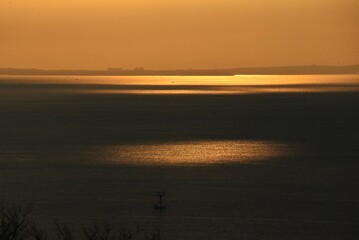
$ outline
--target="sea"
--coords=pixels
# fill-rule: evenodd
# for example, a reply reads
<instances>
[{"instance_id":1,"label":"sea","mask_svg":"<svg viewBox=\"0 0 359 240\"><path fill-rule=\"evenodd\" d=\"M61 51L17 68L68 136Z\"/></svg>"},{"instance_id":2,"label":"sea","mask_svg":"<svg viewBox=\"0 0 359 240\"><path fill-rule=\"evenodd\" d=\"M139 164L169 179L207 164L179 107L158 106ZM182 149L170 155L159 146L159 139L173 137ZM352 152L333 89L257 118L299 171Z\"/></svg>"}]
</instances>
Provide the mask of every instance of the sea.
<instances>
[{"instance_id":1,"label":"sea","mask_svg":"<svg viewBox=\"0 0 359 240\"><path fill-rule=\"evenodd\" d=\"M97 222L106 221L121 228L159 229L162 239L256 239L334 239L359 239L359 75L246 75L224 76L4 76L0 77L0 199L10 205L31 206L31 219L50 231L60 222L66 222L79 229ZM163 192L162 203L167 209L155 209L159 192Z\"/></svg>"}]
</instances>

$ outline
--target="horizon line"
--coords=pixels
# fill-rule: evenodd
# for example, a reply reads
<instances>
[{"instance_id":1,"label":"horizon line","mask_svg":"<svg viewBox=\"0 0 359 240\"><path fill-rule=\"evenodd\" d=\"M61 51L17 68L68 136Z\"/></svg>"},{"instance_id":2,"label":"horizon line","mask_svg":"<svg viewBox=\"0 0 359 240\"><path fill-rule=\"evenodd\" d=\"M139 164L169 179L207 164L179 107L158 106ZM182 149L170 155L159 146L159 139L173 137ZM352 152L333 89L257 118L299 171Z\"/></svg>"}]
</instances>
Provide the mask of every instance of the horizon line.
<instances>
[{"instance_id":1,"label":"horizon line","mask_svg":"<svg viewBox=\"0 0 359 240\"><path fill-rule=\"evenodd\" d=\"M49 71L122 71L179 71L213 71L226 70L249 69L258 69L281 68L291 68L295 67L299 68L304 67L330 67L334 68L349 67L359 67L359 62L358 64L336 65L315 64L309 65L288 65L266 66L242 66L238 67L218 68L171 68L165 69L167 68L158 69L146 68L142 66L133 67L133 68L116 67L98 68L94 69L80 68L73 69L63 68L48 68L26 67L0 67L0 70L26 70Z\"/></svg>"}]
</instances>

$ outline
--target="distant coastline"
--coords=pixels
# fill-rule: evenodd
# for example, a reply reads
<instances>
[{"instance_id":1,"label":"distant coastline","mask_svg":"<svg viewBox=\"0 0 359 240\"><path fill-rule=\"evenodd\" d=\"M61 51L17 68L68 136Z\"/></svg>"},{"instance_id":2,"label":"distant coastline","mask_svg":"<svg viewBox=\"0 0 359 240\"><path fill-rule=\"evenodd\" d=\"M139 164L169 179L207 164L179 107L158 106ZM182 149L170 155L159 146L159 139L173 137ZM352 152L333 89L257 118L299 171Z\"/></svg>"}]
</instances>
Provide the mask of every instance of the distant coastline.
<instances>
[{"instance_id":1,"label":"distant coastline","mask_svg":"<svg viewBox=\"0 0 359 240\"><path fill-rule=\"evenodd\" d=\"M188 69L166 70L153 70L141 68L142 67L131 69L111 68L100 70L54 70L32 69L10 68L0 68L0 75L75 75L82 76L80 75L89 76L207 76L222 76L245 75L282 75L317 74L359 74L359 65L339 66L313 65L309 66L289 66L267 67L247 67L223 69Z\"/></svg>"}]
</instances>

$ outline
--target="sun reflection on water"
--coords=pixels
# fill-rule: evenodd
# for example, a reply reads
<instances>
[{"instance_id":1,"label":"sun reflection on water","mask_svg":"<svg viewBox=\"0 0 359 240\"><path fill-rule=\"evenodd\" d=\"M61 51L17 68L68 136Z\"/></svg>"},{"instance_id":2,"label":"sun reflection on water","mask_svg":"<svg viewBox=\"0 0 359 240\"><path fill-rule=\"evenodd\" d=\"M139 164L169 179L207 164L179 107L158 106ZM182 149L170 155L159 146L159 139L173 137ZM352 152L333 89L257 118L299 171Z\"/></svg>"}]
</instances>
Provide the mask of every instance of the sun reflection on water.
<instances>
[{"instance_id":1,"label":"sun reflection on water","mask_svg":"<svg viewBox=\"0 0 359 240\"><path fill-rule=\"evenodd\" d=\"M6 94L12 91L16 91L23 95L27 93L34 94L53 94L57 93L78 94L115 94L138 95L230 95L257 94L280 93L310 93L333 92L359 92L359 75L250 75L237 75L235 76L4 76L0 76L0 86L6 89Z\"/></svg>"},{"instance_id":2,"label":"sun reflection on water","mask_svg":"<svg viewBox=\"0 0 359 240\"><path fill-rule=\"evenodd\" d=\"M283 156L288 154L287 146L283 144L265 141L256 141L243 140L239 141L193 141L169 143L155 144L125 145L109 146L102 149L105 160L113 163L126 164L142 164L146 165L151 164L168 165L205 164L228 163L236 163L263 160Z\"/></svg>"}]
</instances>

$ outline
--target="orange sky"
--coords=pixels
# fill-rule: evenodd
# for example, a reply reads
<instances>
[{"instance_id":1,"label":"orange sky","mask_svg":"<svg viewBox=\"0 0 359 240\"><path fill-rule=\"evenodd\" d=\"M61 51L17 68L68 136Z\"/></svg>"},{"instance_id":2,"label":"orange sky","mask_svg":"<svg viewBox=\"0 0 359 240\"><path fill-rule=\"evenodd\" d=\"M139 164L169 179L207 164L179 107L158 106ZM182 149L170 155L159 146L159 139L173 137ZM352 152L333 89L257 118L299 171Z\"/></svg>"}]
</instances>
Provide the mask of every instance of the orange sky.
<instances>
[{"instance_id":1,"label":"orange sky","mask_svg":"<svg viewBox=\"0 0 359 240\"><path fill-rule=\"evenodd\" d=\"M11 67L55 69L100 69L110 67L133 68L139 66L154 69L200 68L225 68L247 66L299 65L317 64L338 65L359 64L359 0L192 0L26 0L0 0L0 67Z\"/></svg>"}]
</instances>

